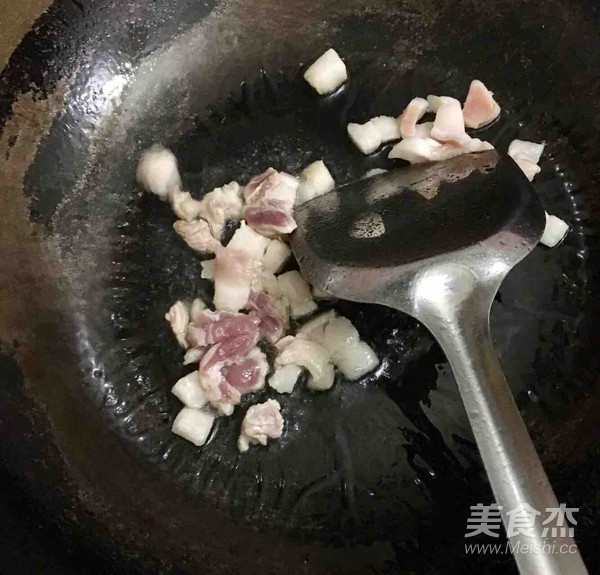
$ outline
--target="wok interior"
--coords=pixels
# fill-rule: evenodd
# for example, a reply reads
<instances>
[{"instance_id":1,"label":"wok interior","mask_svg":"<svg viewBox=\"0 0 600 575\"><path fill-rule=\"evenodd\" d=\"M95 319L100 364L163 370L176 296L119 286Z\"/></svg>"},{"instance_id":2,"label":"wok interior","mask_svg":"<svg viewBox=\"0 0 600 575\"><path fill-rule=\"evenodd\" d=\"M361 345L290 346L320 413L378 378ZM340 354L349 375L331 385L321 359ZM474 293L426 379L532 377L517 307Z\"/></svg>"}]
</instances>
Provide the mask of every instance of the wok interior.
<instances>
[{"instance_id":1,"label":"wok interior","mask_svg":"<svg viewBox=\"0 0 600 575\"><path fill-rule=\"evenodd\" d=\"M535 425L536 438L560 497L583 507L588 492L570 481L574 473L589 473L592 463L568 452L577 431L568 425L568 415L589 375L594 345L587 326L593 323L594 236L581 205L593 189L588 163L598 151L586 136L597 123L593 91L584 82L588 50L571 74L572 56L593 25L557 5L550 11L532 2L530 15L521 14L516 3L436 3L310 3L309 7L243 2L220 5L197 22L186 21L174 37L165 37L159 23L143 22L147 51L113 50L98 37L95 55L75 72L63 115L57 117L25 179L33 221L42 226L59 261L66 294L58 328L75 362L49 390L42 373L27 392L47 408L61 459L79 471L83 484L103 484L84 504L109 531L114 527L113 507L125 505L152 518L151 550L138 549L132 541L144 526L136 512L120 515L121 535L114 544L133 549L141 564L148 553L183 568L266 570L381 571L424 567L445 571L462 558L462 541L468 505L491 501L456 386L442 352L426 330L410 318L387 309L339 302L336 309L350 318L383 359L382 368L358 384L339 381L332 391L318 396L300 386L290 397L279 397L288 431L282 441L240 457L233 448L247 400L232 419L220 418L210 443L201 451L173 436L168 430L179 406L168 390L182 373L180 355L162 315L175 299L210 295L210 285L200 278L200 262L174 236L169 208L138 190L132 178L140 151L157 140L175 150L186 186L194 196L232 179L242 182L269 165L294 173L315 159L324 158L339 185L357 178L372 167L390 167L386 152L363 158L344 134L346 123L397 112L413 96L437 93L464 97L471 78L480 78L492 88L505 111L500 121L476 135L504 151L514 136L549 142L536 187L547 209L574 225L566 244L555 251L538 249L508 276L491 315L496 344L509 381L528 421ZM297 65L315 57L331 44L343 55L349 68L350 84L330 98L317 98L302 82ZM465 561L506 573L510 558L469 558ZM247 566L249 540L264 564ZM39 345L55 334L42 328ZM564 429L564 445L556 441L556 429ZM60 361L41 352L46 361Z\"/></svg>"}]
</instances>

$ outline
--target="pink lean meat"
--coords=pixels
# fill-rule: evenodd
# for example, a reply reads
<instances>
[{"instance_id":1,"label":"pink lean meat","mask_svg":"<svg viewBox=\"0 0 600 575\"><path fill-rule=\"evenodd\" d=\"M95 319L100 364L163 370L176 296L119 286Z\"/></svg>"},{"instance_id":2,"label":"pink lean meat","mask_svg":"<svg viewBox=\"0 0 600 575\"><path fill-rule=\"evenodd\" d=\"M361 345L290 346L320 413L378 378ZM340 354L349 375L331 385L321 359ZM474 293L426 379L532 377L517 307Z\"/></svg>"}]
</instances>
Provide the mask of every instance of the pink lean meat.
<instances>
[{"instance_id":1,"label":"pink lean meat","mask_svg":"<svg viewBox=\"0 0 600 575\"><path fill-rule=\"evenodd\" d=\"M233 405L239 403L241 394L247 390L240 391L236 386L242 386L243 382L237 379L239 372L235 370L229 373L232 365L244 362L256 343L257 335L243 335L228 339L214 345L207 351L200 362L199 369L199 380L207 401L216 404L223 402ZM255 357L257 364L260 358ZM260 385L258 380L253 383ZM264 385L264 376L261 384Z\"/></svg>"},{"instance_id":2,"label":"pink lean meat","mask_svg":"<svg viewBox=\"0 0 600 575\"><path fill-rule=\"evenodd\" d=\"M222 373L228 383L242 394L256 391L264 387L266 375L269 369L269 365L265 355L258 347L254 347L245 357L228 365L223 368Z\"/></svg>"},{"instance_id":3,"label":"pink lean meat","mask_svg":"<svg viewBox=\"0 0 600 575\"><path fill-rule=\"evenodd\" d=\"M298 185L298 180L288 174L270 168L263 173L253 178L247 185L244 190L245 205L242 214L248 225L260 234L268 237L291 233L296 227L296 223L293 217L293 211Z\"/></svg>"},{"instance_id":4,"label":"pink lean meat","mask_svg":"<svg viewBox=\"0 0 600 575\"><path fill-rule=\"evenodd\" d=\"M501 109L493 97L493 93L489 91L481 81L477 80L473 80L463 107L463 115L465 125L470 128L480 128L490 123L499 116Z\"/></svg>"},{"instance_id":5,"label":"pink lean meat","mask_svg":"<svg viewBox=\"0 0 600 575\"><path fill-rule=\"evenodd\" d=\"M223 312L214 312L209 310L205 310L197 313L187 328L186 338L188 343L191 347L203 347L217 343L225 340L243 335L248 335L257 336L259 328L260 321L256 318L239 313Z\"/></svg>"},{"instance_id":6,"label":"pink lean meat","mask_svg":"<svg viewBox=\"0 0 600 575\"><path fill-rule=\"evenodd\" d=\"M277 342L282 336L289 325L288 316L285 304L282 300L263 292L252 292L248 301L248 308L251 316L259 322L259 326L260 334L273 343Z\"/></svg>"}]
</instances>

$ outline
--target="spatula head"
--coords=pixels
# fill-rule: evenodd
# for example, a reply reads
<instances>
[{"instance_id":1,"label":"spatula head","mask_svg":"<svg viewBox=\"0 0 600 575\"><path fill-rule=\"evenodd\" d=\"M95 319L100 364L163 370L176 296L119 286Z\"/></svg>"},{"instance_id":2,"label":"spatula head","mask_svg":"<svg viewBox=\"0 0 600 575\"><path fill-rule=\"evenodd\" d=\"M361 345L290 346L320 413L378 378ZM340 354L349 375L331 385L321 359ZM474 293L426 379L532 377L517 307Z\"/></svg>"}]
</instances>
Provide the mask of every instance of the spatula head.
<instances>
[{"instance_id":1,"label":"spatula head","mask_svg":"<svg viewBox=\"0 0 600 575\"><path fill-rule=\"evenodd\" d=\"M483 279L491 272L504 274L533 249L542 235L545 223L544 211L531 185L511 158L491 151L461 156L439 163L407 167L345 185L302 205L295 213L298 226L292 237L292 247L303 274L313 285L335 296L355 301L389 304L390 288L408 280L422 269L440 262L455 262L476 269Z\"/></svg>"}]
</instances>

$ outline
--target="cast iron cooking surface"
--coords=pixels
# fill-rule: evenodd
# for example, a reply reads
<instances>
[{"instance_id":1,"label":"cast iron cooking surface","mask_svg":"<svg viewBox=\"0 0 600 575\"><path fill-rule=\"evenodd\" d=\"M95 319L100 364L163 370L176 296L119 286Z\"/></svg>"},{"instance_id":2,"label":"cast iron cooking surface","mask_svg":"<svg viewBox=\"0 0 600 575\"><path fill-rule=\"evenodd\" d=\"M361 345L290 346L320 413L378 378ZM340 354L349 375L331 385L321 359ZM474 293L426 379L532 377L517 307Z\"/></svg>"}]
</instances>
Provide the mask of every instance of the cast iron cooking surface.
<instances>
[{"instance_id":1,"label":"cast iron cooking surface","mask_svg":"<svg viewBox=\"0 0 600 575\"><path fill-rule=\"evenodd\" d=\"M510 557L464 557L463 538L469 505L492 502L454 379L442 352L425 328L405 315L380 307L337 302L330 305L351 319L382 358L381 367L358 382L337 381L333 391L316 395L300 384L291 396L278 396L267 389L245 399L232 418L219 418L207 446L198 449L168 431L180 405L168 390L187 371L163 315L174 300L211 295L211 285L200 278L200 259L175 236L170 208L137 188L133 178L140 151L156 140L174 149L186 187L195 196L233 179L242 182L269 166L294 173L315 159L323 158L339 185L360 178L368 169L401 165L386 159L389 146L369 157L360 154L346 136L346 123L398 112L412 96L439 93L464 97L471 77L479 77L493 89L504 110L498 122L476 134L504 152L513 137L549 142L535 186L547 210L569 221L574 228L563 245L555 249L538 248L508 276L491 311L494 341L509 381L562 501L581 508L576 534L592 570L599 560L593 544L598 507L593 462L599 460L595 436L589 433L579 454L571 447L586 425L573 423L573 409L582 404L596 364L596 338L591 335L597 314L596 241L584 198L589 185L577 126L569 127L576 111L558 97L567 89L556 84L557 98L539 88L559 70L514 63L514 74L501 69L504 55L516 51L528 58L553 52L548 39L509 8L503 21L470 26L459 52L447 49L457 39L442 18L455 13L452 7L381 6L373 11L330 5L336 23L318 30L318 46L301 48L300 38L328 12L317 3L298 29L284 23L279 31L261 19L275 6L242 5L215 13L148 57L125 48L108 52L77 72L65 108L42 143L24 182L31 216L58 263L57 319L39 325L37 346L50 367L25 389L52 421L50 444L56 444L88 517L75 520L76 530L107 549L106 570L203 568L208 572L276 572L283 564L290 572L467 572L484 567L489 574L514 571ZM278 398L287 424L283 439L239 456L234 444L246 406L269 397ZM328 43L337 47L349 66L350 82L334 95L319 99L303 81L296 63L317 57ZM3 377L19 393L23 376L9 359ZM481 60L473 55L483 41L496 43ZM145 532L149 541L146 551L129 542ZM24 408L9 396L4 411ZM17 471L21 456L3 456ZM18 425L9 444L19 450ZM61 368L78 371L63 382ZM98 483L106 487L102 498L92 491ZM402 34L407 25L415 36L410 42ZM9 351L19 364L19 349ZM47 500L40 487L36 499Z\"/></svg>"},{"instance_id":2,"label":"cast iron cooking surface","mask_svg":"<svg viewBox=\"0 0 600 575\"><path fill-rule=\"evenodd\" d=\"M245 398L232 418L218 418L206 447L199 449L171 434L169 429L180 403L167 393L173 383L192 368L180 366L182 355L163 318L172 301L211 296L211 283L200 278L200 258L184 246L171 229L175 219L168 206L136 188L130 179L136 163L127 157L129 165L119 198L128 202L116 226L110 277L98 306L91 305L92 316L81 320L87 325L112 326L98 336L90 329L88 345L98 382L105 395L104 407L136 451L144 454L166 475L165 481L179 481L195 496L202 496L262 527L297 532L342 544L348 541L367 545L384 539L400 544L414 540L419 525L465 525L470 493L466 484L478 480L478 460L448 363L428 332L414 320L390 309L339 302L333 306L348 316L383 360L380 368L357 383L344 382L342 376L331 393L313 393L300 384L290 397L267 389ZM243 182L269 165L295 174L309 162L323 157L339 185L359 178L370 166L391 167L386 147L374 158L360 156L346 137L346 123L396 109L413 96L429 92L456 93L458 86L439 87L419 70L391 79L373 67L349 63L352 80L338 93L323 100L316 97L299 75L289 80L284 73L273 81L266 75L242 87L228 102L197 111L192 129L167 142L179 158L185 186L195 194L235 178ZM528 394L547 409L556 410L579 383L573 376L577 349L564 351L564 340L574 342L586 294L587 262L577 255L585 248L585 237L578 225L559 250L539 249L512 273L500 291L492 316L495 341L515 394ZM283 439L241 456L234 445L246 407L273 396L280 401L287 429ZM573 203L551 160L546 160L536 185L549 212L556 213ZM509 110L481 136L503 150L521 130ZM534 366L553 348L561 348L561 367L541 377ZM96 260L95 243L80 235L77 258ZM440 416L441 401L453 417L430 423ZM572 222L575 214L568 208L565 218ZM99 289L95 276L89 288ZM434 426L439 437L428 434Z\"/></svg>"}]
</instances>

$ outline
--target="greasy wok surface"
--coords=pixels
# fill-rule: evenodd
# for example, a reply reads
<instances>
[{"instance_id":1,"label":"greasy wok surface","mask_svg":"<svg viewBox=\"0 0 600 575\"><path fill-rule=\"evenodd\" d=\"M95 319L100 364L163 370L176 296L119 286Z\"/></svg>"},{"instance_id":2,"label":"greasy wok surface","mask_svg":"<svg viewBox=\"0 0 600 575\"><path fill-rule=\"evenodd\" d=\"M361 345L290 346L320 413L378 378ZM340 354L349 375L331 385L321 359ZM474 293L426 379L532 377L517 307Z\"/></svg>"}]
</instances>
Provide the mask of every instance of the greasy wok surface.
<instances>
[{"instance_id":1,"label":"greasy wok surface","mask_svg":"<svg viewBox=\"0 0 600 575\"><path fill-rule=\"evenodd\" d=\"M41 572L113 572L302 573L325 572L514 573L511 557L465 557L463 547L468 505L492 502L456 387L443 353L424 328L406 316L379 307L338 304L383 358L383 369L357 384L339 382L332 392L316 397L301 388L281 401L289 429L282 441L239 457L233 446L241 416L220 420L212 441L201 451L169 433L178 404L168 391L181 372L180 355L162 317L174 299L209 293L198 262L173 234L170 210L136 188L133 175L140 151L155 140L174 148L187 186L195 195L231 179L244 180L269 165L292 172L322 156L340 184L353 180L372 167L389 167L384 153L363 158L345 137L345 123L397 111L411 96L439 92L463 97L472 77L488 83L506 113L480 136L504 150L515 136L549 142L536 187L547 209L574 225L567 242L555 250L538 249L509 275L492 310L492 327L501 361L560 500L580 509L575 534L591 573L600 567L597 539L600 504L596 325L598 318L597 254L599 127L597 68L600 22L592 3L522 2L312 2L300 4L244 2L57 2L45 13L15 51L0 79L0 191L3 209L0 230L0 445L1 483L6 492L0 548L10 564ZM332 44L347 61L351 82L337 96L318 100L303 83L297 70Z\"/></svg>"}]
</instances>

